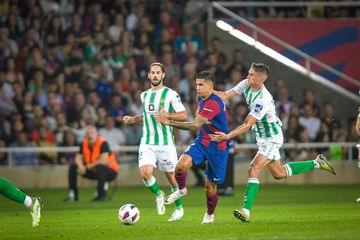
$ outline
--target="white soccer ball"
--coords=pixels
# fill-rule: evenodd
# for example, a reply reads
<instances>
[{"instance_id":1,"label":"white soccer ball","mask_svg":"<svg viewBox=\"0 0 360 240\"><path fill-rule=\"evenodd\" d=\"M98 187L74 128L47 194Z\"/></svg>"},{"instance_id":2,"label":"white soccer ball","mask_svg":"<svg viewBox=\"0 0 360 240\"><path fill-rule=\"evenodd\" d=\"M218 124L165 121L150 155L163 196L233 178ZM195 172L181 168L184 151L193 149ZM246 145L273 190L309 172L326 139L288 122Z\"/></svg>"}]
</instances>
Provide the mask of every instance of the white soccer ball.
<instances>
[{"instance_id":1,"label":"white soccer ball","mask_svg":"<svg viewBox=\"0 0 360 240\"><path fill-rule=\"evenodd\" d=\"M123 224L130 225L134 224L139 221L140 217L140 212L138 208L133 204L126 204L122 206L121 206L118 213L118 217L119 219Z\"/></svg>"}]
</instances>

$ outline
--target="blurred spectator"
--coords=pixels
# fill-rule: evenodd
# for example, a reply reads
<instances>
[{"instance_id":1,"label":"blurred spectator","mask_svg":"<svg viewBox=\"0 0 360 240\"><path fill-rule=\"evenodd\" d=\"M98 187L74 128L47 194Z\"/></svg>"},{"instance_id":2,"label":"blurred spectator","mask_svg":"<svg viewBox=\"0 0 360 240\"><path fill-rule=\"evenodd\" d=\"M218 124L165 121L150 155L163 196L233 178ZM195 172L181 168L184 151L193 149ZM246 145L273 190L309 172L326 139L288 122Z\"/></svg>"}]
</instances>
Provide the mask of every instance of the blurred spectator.
<instances>
[{"instance_id":1,"label":"blurred spectator","mask_svg":"<svg viewBox=\"0 0 360 240\"><path fill-rule=\"evenodd\" d=\"M286 115L288 115L290 114L290 110L293 103L292 102L290 99L289 92L288 94L288 89L284 87L283 87L279 90L277 98L278 96L278 98L275 104L276 107L276 111L279 113L280 112L285 112Z\"/></svg>"},{"instance_id":2,"label":"blurred spectator","mask_svg":"<svg viewBox=\"0 0 360 240\"><path fill-rule=\"evenodd\" d=\"M317 134L320 128L320 124L321 122L319 118L315 116L314 109L310 104L307 104L303 106L303 108L304 112L302 117L301 115L299 118L299 123L308 130L308 132L310 140L311 141L315 140Z\"/></svg>"},{"instance_id":3,"label":"blurred spectator","mask_svg":"<svg viewBox=\"0 0 360 240\"><path fill-rule=\"evenodd\" d=\"M4 58L12 57L16 57L18 54L18 47L16 41L10 38L10 33L8 28L3 25L0 25L0 56L2 56Z\"/></svg>"},{"instance_id":4,"label":"blurred spectator","mask_svg":"<svg viewBox=\"0 0 360 240\"><path fill-rule=\"evenodd\" d=\"M65 131L63 135L63 138L61 142L62 143L57 146L66 147L73 147L77 146L76 137L75 133L74 133L70 131ZM60 152L58 155L58 163L61 164L66 164L70 165L74 163L75 159L76 153L70 152Z\"/></svg>"},{"instance_id":5,"label":"blurred spectator","mask_svg":"<svg viewBox=\"0 0 360 240\"><path fill-rule=\"evenodd\" d=\"M321 120L326 124L329 130L329 140L330 142L334 142L335 135L336 133L341 127L340 121L334 117L333 112L334 112L333 107L333 106L330 102L326 102L323 107L323 116Z\"/></svg>"},{"instance_id":6,"label":"blurred spectator","mask_svg":"<svg viewBox=\"0 0 360 240\"><path fill-rule=\"evenodd\" d=\"M206 15L208 8L209 1L207 0L190 0L186 2L186 3L184 11L185 15L185 19L187 19L187 21L192 27L194 31L199 33L200 38L204 41L205 41L205 33L206 29L204 21L205 18L206 20Z\"/></svg>"},{"instance_id":7,"label":"blurred spectator","mask_svg":"<svg viewBox=\"0 0 360 240\"><path fill-rule=\"evenodd\" d=\"M49 139L49 133L46 128L47 127L41 126L39 129L39 138L34 141L34 145L38 147L56 147L55 142ZM57 162L57 152L55 151L53 152L42 152L39 154L38 155L39 160L39 164L56 164Z\"/></svg>"},{"instance_id":8,"label":"blurred spectator","mask_svg":"<svg viewBox=\"0 0 360 240\"><path fill-rule=\"evenodd\" d=\"M31 152L16 152L12 153L12 165L36 165L38 162L37 158L35 153ZM9 147L33 147L34 145L29 141L25 132L19 132L15 141L9 144Z\"/></svg>"},{"instance_id":9,"label":"blurred spectator","mask_svg":"<svg viewBox=\"0 0 360 240\"><path fill-rule=\"evenodd\" d=\"M202 42L199 37L195 34L194 34L190 24L188 23L186 23L182 25L182 34L178 36L175 40L175 50L180 53L181 52L185 52L186 48L186 44L189 40L193 45L194 49L196 52L200 52L204 50L204 46Z\"/></svg>"},{"instance_id":10,"label":"blurred spectator","mask_svg":"<svg viewBox=\"0 0 360 240\"><path fill-rule=\"evenodd\" d=\"M83 92L78 92L75 97L74 103L70 105L70 106L67 112L67 118L70 123L75 121L79 121L81 117L81 112L84 107L85 109L86 104L86 100Z\"/></svg>"},{"instance_id":11,"label":"blurred spectator","mask_svg":"<svg viewBox=\"0 0 360 240\"><path fill-rule=\"evenodd\" d=\"M163 30L163 29L167 29L169 32L169 38L172 42L173 41L178 37L180 33L180 29L178 24L172 18L169 12L167 11L162 11L160 14L159 21L155 26L153 33L154 40L155 39L159 39Z\"/></svg>"},{"instance_id":12,"label":"blurred spectator","mask_svg":"<svg viewBox=\"0 0 360 240\"><path fill-rule=\"evenodd\" d=\"M121 14L116 14L116 15L113 21L113 24L109 26L107 30L109 39L110 38L110 43L115 43L119 41L121 33L125 29L124 24L124 16Z\"/></svg>"},{"instance_id":13,"label":"blurred spectator","mask_svg":"<svg viewBox=\"0 0 360 240\"><path fill-rule=\"evenodd\" d=\"M304 109L305 105L310 105L313 110L314 115L315 117L319 117L320 115L320 110L319 106L315 103L315 95L313 90L306 90L304 93L303 97L303 101L300 106L300 111L302 112L306 111Z\"/></svg>"},{"instance_id":14,"label":"blurred spectator","mask_svg":"<svg viewBox=\"0 0 360 240\"><path fill-rule=\"evenodd\" d=\"M6 165L8 164L8 160L7 153L4 152L0 152L0 165ZM0 148L5 148L6 146L6 142L4 140L0 139Z\"/></svg>"},{"instance_id":15,"label":"blurred spectator","mask_svg":"<svg viewBox=\"0 0 360 240\"><path fill-rule=\"evenodd\" d=\"M106 122L105 127L100 129L99 132L100 136L104 137L106 139L110 146L110 148L115 147L122 146L126 145L126 139L124 134L119 128L115 127L115 121L114 117L110 116L107 116L106 118Z\"/></svg>"},{"instance_id":16,"label":"blurred spectator","mask_svg":"<svg viewBox=\"0 0 360 240\"><path fill-rule=\"evenodd\" d=\"M63 143L64 139L64 135L67 130L68 126L67 125L67 121L66 114L63 112L58 112L55 117L56 119L56 128L54 131L55 135L55 139L56 145L60 145Z\"/></svg>"}]
</instances>

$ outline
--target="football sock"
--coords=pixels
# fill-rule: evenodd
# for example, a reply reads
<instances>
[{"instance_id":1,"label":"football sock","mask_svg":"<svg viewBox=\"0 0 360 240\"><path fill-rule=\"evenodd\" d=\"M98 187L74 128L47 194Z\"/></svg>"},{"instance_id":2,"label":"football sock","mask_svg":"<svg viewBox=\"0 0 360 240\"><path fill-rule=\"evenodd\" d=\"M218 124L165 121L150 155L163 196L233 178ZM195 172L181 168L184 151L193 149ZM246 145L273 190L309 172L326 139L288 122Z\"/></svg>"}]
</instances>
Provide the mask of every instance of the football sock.
<instances>
[{"instance_id":1,"label":"football sock","mask_svg":"<svg viewBox=\"0 0 360 240\"><path fill-rule=\"evenodd\" d=\"M360 162L358 162L358 171L360 175Z\"/></svg>"},{"instance_id":2,"label":"football sock","mask_svg":"<svg viewBox=\"0 0 360 240\"><path fill-rule=\"evenodd\" d=\"M179 199L175 201L175 208L179 209L180 208L182 207L183 199L182 197L180 198ZM174 192L178 190L179 189L178 186L172 186L171 189L172 192Z\"/></svg>"},{"instance_id":3,"label":"football sock","mask_svg":"<svg viewBox=\"0 0 360 240\"><path fill-rule=\"evenodd\" d=\"M185 173L180 173L176 172L175 175L176 180L178 184L180 190L184 189L185 187L186 189L186 181L187 175L187 171L183 172Z\"/></svg>"},{"instance_id":4,"label":"football sock","mask_svg":"<svg viewBox=\"0 0 360 240\"><path fill-rule=\"evenodd\" d=\"M309 171L315 168L315 161L313 160L308 160L310 161L294 162L288 163L283 166L285 169L287 173L288 178L289 177L293 175L301 174Z\"/></svg>"},{"instance_id":5,"label":"football sock","mask_svg":"<svg viewBox=\"0 0 360 240\"><path fill-rule=\"evenodd\" d=\"M26 194L21 191L14 185L10 182L0 177L0 193L6 197L19 203L24 203L24 202L26 198ZM31 202L31 199L30 200Z\"/></svg>"},{"instance_id":6,"label":"football sock","mask_svg":"<svg viewBox=\"0 0 360 240\"><path fill-rule=\"evenodd\" d=\"M250 210L251 210L252 206L259 188L259 180L256 178L249 178L245 192L244 199L244 208Z\"/></svg>"},{"instance_id":7,"label":"football sock","mask_svg":"<svg viewBox=\"0 0 360 240\"><path fill-rule=\"evenodd\" d=\"M214 214L216 206L218 201L218 196L216 192L215 194L214 194L210 196L206 195L207 201L207 213L210 215Z\"/></svg>"},{"instance_id":8,"label":"football sock","mask_svg":"<svg viewBox=\"0 0 360 240\"><path fill-rule=\"evenodd\" d=\"M150 179L146 180L144 178L144 182L145 184L157 197L160 196L161 192L160 188L159 187L155 177L153 175Z\"/></svg>"}]
</instances>

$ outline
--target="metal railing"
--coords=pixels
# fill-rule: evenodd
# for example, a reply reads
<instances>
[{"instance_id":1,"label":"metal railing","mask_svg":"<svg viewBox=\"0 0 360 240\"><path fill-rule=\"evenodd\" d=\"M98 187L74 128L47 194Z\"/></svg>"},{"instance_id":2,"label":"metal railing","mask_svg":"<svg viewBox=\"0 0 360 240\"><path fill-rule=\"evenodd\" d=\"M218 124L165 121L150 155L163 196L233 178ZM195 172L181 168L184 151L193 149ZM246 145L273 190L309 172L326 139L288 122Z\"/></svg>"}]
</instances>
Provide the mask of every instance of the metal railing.
<instances>
[{"instance_id":1,"label":"metal railing","mask_svg":"<svg viewBox=\"0 0 360 240\"><path fill-rule=\"evenodd\" d=\"M0 147L0 153L6 153L8 158L8 166L12 166L13 153L44 153L48 152L67 153L75 153L79 151L79 147ZM347 160L350 161L352 160L352 154L353 156L352 148L358 144L355 142L330 142L328 143L284 143L281 149L297 149L295 150L305 149L328 148L332 146L338 146L350 149L347 153ZM114 146L111 151L118 152L124 152L133 154L137 154L139 146ZM234 150L255 150L259 147L255 144L235 144ZM187 146L177 146L177 150L180 152L184 151Z\"/></svg>"},{"instance_id":2,"label":"metal railing","mask_svg":"<svg viewBox=\"0 0 360 240\"><path fill-rule=\"evenodd\" d=\"M252 1L248 2L238 1L240 2L233 1L229 2L223 1L218 1L217 3L225 7L275 7L273 8L280 7L280 8L287 7L304 7L306 8L307 18L313 18L312 13L312 9L313 11L314 7L320 7L318 6L325 7L358 7L360 6L360 2L358 1L335 1L337 2L331 1L298 1L294 2L278 1Z\"/></svg>"},{"instance_id":3,"label":"metal railing","mask_svg":"<svg viewBox=\"0 0 360 240\"><path fill-rule=\"evenodd\" d=\"M240 7L244 4L248 5L260 2L250 2L246 3L240 2L214 2L209 5L209 20L215 22L214 15L214 8L221 12L227 16L240 22L252 30L252 36L255 42L258 42L258 36L261 35L292 52L304 58L305 60L305 65L306 73L302 72L295 68L293 69L303 74L313 80L319 82L349 98L360 104L360 100L359 96L337 85L313 72L312 73L311 66L312 64L326 70L340 78L353 84L360 88L360 80L357 80L318 60L312 57L306 53L294 47L271 34L258 27L254 24L243 18L231 11L223 6L235 6ZM360 2L356 4L360 6ZM280 3L285 4L285 1ZM260 4L266 4L262 2Z\"/></svg>"}]
</instances>

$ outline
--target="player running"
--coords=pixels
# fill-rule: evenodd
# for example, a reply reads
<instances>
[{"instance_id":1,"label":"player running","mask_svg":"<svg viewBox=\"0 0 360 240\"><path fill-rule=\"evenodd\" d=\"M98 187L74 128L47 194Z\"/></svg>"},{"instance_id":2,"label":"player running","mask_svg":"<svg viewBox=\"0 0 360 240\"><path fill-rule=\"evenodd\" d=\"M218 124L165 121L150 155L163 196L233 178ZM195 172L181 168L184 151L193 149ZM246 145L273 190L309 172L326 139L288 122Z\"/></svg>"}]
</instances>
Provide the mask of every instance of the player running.
<instances>
[{"instance_id":1,"label":"player running","mask_svg":"<svg viewBox=\"0 0 360 240\"><path fill-rule=\"evenodd\" d=\"M242 210L233 210L234 216L244 222L249 222L251 209L257 192L259 188L259 176L263 168L267 166L270 172L275 179L282 179L290 176L307 172L317 168L325 170L335 175L336 173L332 165L326 160L325 156L321 154L314 160L299 162L292 162L281 166L280 159L280 154L279 150L283 143L283 136L281 127L282 123L276 114L273 97L263 84L267 80L269 73L269 67L261 63L253 63L246 79L242 81L233 88L225 92L216 92L223 100L239 95L244 94L247 103L250 111L244 123L229 133L219 131L214 134L210 135L212 140L220 142L230 139L246 132L251 129L255 132L257 144L259 149L256 155L250 164L248 181L244 196L244 204Z\"/></svg>"},{"instance_id":2,"label":"player running","mask_svg":"<svg viewBox=\"0 0 360 240\"><path fill-rule=\"evenodd\" d=\"M34 197L32 198L20 190L13 184L5 179L1 177L0 178L0 194L4 195L7 198L16 202L24 204L24 205L29 211L32 217L32 226L36 228L39 224L41 215L42 202L40 198L38 197Z\"/></svg>"},{"instance_id":3,"label":"player running","mask_svg":"<svg viewBox=\"0 0 360 240\"><path fill-rule=\"evenodd\" d=\"M171 204L187 194L186 181L187 171L193 165L198 165L207 160L207 166L205 172L207 177L205 182L207 205L207 210L201 224L210 224L214 222L214 213L218 201L217 190L217 185L223 183L225 178L227 162L229 150L229 145L227 140L216 142L210 140L209 134L219 131L228 133L228 124L227 113L225 105L221 98L214 93L214 89L215 78L213 74L204 70L196 75L196 88L198 95L198 109L196 117L193 122L180 122L169 119L166 112L162 109L156 118L159 122L185 130L198 130L198 136L190 146L185 151L182 155L176 167L175 174L176 180L180 188L165 198L165 204Z\"/></svg>"},{"instance_id":4,"label":"player running","mask_svg":"<svg viewBox=\"0 0 360 240\"><path fill-rule=\"evenodd\" d=\"M154 62L148 66L148 77L151 82L151 88L141 93L141 97L143 114L136 116L124 116L123 121L127 124L131 124L143 122L143 133L139 150L138 160L140 173L146 186L156 195L157 211L159 215L163 215L165 211L164 199L165 195L158 185L156 179L153 175L153 171L154 167L158 167L160 171L164 172L172 188L172 192L178 190L178 185L175 179L174 173L177 162L177 155L172 127L167 126L156 121L155 116L161 108L167 109L166 116L170 119L179 121L183 121L187 119L185 108L181 101L180 96L173 90L163 85L165 74L165 68L160 62ZM175 204L175 208L169 221L173 221L180 220L184 213L182 205L182 199L178 199Z\"/></svg>"}]
</instances>

